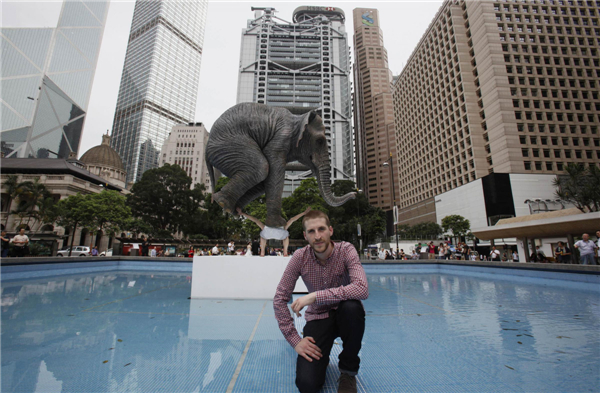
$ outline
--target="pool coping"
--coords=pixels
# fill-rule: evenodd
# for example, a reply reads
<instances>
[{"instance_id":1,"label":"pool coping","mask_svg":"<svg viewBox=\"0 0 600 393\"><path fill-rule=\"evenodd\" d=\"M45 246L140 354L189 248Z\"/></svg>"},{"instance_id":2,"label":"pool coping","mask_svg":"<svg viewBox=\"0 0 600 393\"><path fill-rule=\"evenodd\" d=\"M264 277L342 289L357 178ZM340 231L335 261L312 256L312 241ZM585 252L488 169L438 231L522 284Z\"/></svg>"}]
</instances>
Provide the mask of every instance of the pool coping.
<instances>
[{"instance_id":1,"label":"pool coping","mask_svg":"<svg viewBox=\"0 0 600 393\"><path fill-rule=\"evenodd\" d=\"M396 260L386 261L369 261L361 260L361 263L366 266L371 266L434 265L440 265L480 267L507 269L542 271L583 274L600 275L600 265L585 265L546 263L505 262L440 260L414 260L400 261ZM5 258L0 261L0 266L36 265L57 264L65 264L87 262L110 262L127 261L160 263L187 263L192 264L193 258L174 257L170 258L161 257L117 256L111 257L40 257L18 258Z\"/></svg>"}]
</instances>

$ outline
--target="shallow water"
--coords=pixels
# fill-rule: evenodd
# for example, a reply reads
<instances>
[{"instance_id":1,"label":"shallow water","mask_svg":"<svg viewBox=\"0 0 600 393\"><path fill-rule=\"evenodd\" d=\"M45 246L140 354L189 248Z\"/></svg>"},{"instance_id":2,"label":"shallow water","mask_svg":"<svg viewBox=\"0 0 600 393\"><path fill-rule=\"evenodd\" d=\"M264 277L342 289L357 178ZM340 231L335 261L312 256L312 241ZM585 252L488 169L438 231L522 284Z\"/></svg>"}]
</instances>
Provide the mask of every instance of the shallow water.
<instances>
[{"instance_id":1,"label":"shallow water","mask_svg":"<svg viewBox=\"0 0 600 393\"><path fill-rule=\"evenodd\" d=\"M270 301L248 300L189 300L192 274L169 272L132 272L116 271L2 282L1 387L2 392L227 392L295 392L295 353L278 330ZM369 274L370 297L364 302L367 318L358 383L361 392L595 392L600 391L600 292L548 284L551 280L526 279L515 282L494 278L422 273L418 274ZM338 339L333 351L324 392L336 392L337 358L342 342Z\"/></svg>"}]
</instances>

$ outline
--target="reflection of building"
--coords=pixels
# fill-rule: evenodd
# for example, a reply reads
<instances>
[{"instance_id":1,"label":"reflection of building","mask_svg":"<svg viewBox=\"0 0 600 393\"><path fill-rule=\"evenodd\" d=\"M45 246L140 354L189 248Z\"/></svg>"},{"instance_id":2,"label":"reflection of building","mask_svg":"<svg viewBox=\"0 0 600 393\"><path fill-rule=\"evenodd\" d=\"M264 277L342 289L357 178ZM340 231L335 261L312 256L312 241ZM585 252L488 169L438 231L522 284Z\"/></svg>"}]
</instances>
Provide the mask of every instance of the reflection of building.
<instances>
[{"instance_id":1,"label":"reflection of building","mask_svg":"<svg viewBox=\"0 0 600 393\"><path fill-rule=\"evenodd\" d=\"M2 153L7 157L68 158L71 152L77 154L79 146L108 9L108 2L64 1L57 28L1 28L1 47L2 53L1 82L2 97L1 104L1 137Z\"/></svg>"},{"instance_id":2,"label":"reflection of building","mask_svg":"<svg viewBox=\"0 0 600 393\"><path fill-rule=\"evenodd\" d=\"M237 103L254 102L285 108L298 115L313 109L318 110L323 119L330 150L332 170L332 180L354 179L353 146L351 118L350 69L349 49L344 25L345 15L341 9L333 7L299 7L294 11L293 24L276 17L274 8L255 9L255 16L243 31L241 48ZM288 197L303 178L310 177L311 173L287 172L283 195Z\"/></svg>"},{"instance_id":3,"label":"reflection of building","mask_svg":"<svg viewBox=\"0 0 600 393\"><path fill-rule=\"evenodd\" d=\"M178 125L174 126L168 138L162 146L160 164L176 164L186 171L187 175L192 178L192 188L198 183L204 184L209 191L211 188L209 174L208 174L204 157L206 144L208 140L208 132L202 123L191 123L188 125Z\"/></svg>"},{"instance_id":4,"label":"reflection of building","mask_svg":"<svg viewBox=\"0 0 600 393\"><path fill-rule=\"evenodd\" d=\"M114 119L111 144L122 158L128 174L128 182L140 180L143 171L159 166L159 151L173 126L182 123L186 124L193 120L195 110L199 78L206 14L207 0L186 2L178 1L137 1L135 8Z\"/></svg>"},{"instance_id":5,"label":"reflection of building","mask_svg":"<svg viewBox=\"0 0 600 393\"><path fill-rule=\"evenodd\" d=\"M554 199L553 174L564 173L565 164L599 165L600 157L598 86L600 82L598 7L590 2L529 2L445 1L394 85L395 124L397 132L399 199L401 207L400 223L415 223L423 221L440 221L447 214L460 214L473 220L470 226L479 228L495 224L496 219L530 213L525 199Z\"/></svg>"},{"instance_id":6,"label":"reflection of building","mask_svg":"<svg viewBox=\"0 0 600 393\"><path fill-rule=\"evenodd\" d=\"M388 66L387 52L383 44L383 34L379 25L379 15L377 9L361 8L353 9L354 25L354 51L355 55L354 74L354 112L357 186L365 191L370 204L390 211L393 205L392 198L390 169L381 165L392 155L396 158L396 151L393 102L391 90L392 76ZM400 195L395 180L396 195Z\"/></svg>"},{"instance_id":7,"label":"reflection of building","mask_svg":"<svg viewBox=\"0 0 600 393\"><path fill-rule=\"evenodd\" d=\"M102 145L93 147L81 156L80 161L86 165L86 169L91 173L96 175L104 179L108 182L122 188L125 188L126 174L122 161L118 154L114 149L110 147L110 135L102 135Z\"/></svg>"}]
</instances>

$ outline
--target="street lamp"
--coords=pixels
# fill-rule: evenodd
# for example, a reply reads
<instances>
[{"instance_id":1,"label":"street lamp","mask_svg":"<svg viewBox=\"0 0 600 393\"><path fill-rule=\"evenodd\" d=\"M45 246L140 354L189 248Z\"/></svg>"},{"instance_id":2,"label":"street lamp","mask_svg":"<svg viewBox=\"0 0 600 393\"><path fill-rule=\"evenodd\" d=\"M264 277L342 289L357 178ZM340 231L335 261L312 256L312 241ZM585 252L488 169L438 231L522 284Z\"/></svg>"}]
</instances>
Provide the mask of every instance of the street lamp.
<instances>
[{"instance_id":1,"label":"street lamp","mask_svg":"<svg viewBox=\"0 0 600 393\"><path fill-rule=\"evenodd\" d=\"M357 202L357 217L358 221L357 228L357 233L359 240L359 256L361 251L362 253L362 241L361 234L360 215L360 206L359 208L360 203L359 199L358 194L362 192L362 189L360 189L356 188L357 194L356 200Z\"/></svg>"},{"instance_id":2,"label":"street lamp","mask_svg":"<svg viewBox=\"0 0 600 393\"><path fill-rule=\"evenodd\" d=\"M394 219L394 229L396 241L396 252L398 257L399 247L399 243L398 239L397 226L395 221L396 205L396 201L394 181L393 166L392 157L392 153L390 153L390 155L389 159L385 161L382 165L384 167L388 167L391 169L390 173L391 177L392 181L391 179L390 185L392 189L392 195L393 199L392 208Z\"/></svg>"}]
</instances>

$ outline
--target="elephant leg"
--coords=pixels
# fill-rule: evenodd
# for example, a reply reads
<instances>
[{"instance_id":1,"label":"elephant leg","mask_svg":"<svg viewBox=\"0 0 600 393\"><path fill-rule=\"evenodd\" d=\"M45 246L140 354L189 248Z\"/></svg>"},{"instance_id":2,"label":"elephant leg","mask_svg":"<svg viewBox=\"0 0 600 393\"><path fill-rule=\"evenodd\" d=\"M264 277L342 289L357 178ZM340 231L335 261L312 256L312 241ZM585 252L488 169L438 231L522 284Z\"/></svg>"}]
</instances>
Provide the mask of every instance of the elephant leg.
<instances>
[{"instance_id":1,"label":"elephant leg","mask_svg":"<svg viewBox=\"0 0 600 393\"><path fill-rule=\"evenodd\" d=\"M231 152L249 152L248 144L239 146L240 140L236 143L232 143L230 147L227 165L234 168L228 172L230 179L228 183L218 192L213 195L213 199L228 213L234 213L239 199L256 186L265 180L269 172L269 165L267 160L261 153L248 156L239 153L235 154L231 154Z\"/></svg>"},{"instance_id":2,"label":"elephant leg","mask_svg":"<svg viewBox=\"0 0 600 393\"><path fill-rule=\"evenodd\" d=\"M285 177L285 156L272 158L268 157L270 168L269 174L265 181L266 191L266 202L267 212L266 225L272 227L284 227L287 222L281 215L281 209L282 195Z\"/></svg>"},{"instance_id":3,"label":"elephant leg","mask_svg":"<svg viewBox=\"0 0 600 393\"><path fill-rule=\"evenodd\" d=\"M237 201L236 206L242 209L248 204L265 193L265 183L261 182L249 190Z\"/></svg>"}]
</instances>

